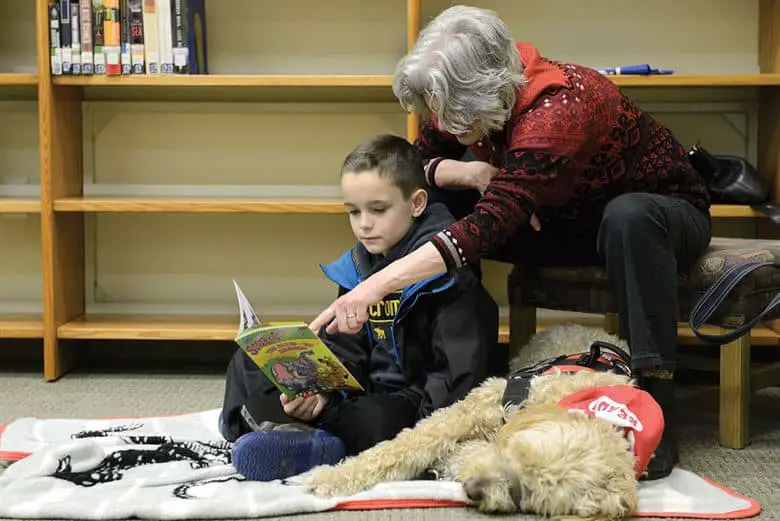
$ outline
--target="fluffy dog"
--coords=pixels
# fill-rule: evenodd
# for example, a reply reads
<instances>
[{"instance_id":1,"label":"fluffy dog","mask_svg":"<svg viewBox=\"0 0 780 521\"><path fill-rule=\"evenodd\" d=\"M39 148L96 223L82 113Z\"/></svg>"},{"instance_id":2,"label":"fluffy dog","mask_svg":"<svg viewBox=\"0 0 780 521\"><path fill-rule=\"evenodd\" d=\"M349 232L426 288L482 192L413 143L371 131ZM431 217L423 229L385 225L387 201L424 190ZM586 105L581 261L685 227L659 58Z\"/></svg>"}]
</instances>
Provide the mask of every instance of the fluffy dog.
<instances>
[{"instance_id":1,"label":"fluffy dog","mask_svg":"<svg viewBox=\"0 0 780 521\"><path fill-rule=\"evenodd\" d=\"M614 520L628 518L636 509L638 478L658 443L663 426L660 408L645 391L639 391L626 371L575 370L559 365L529 378L521 403L506 403L511 379L490 378L457 403L437 411L396 436L334 466L323 466L313 469L304 481L306 489L319 496L346 496L365 490L381 482L414 479L433 469L441 478L461 482L467 497L483 512L506 513L519 511L550 516ZM575 326L559 326L544 330L535 336L510 365L513 372L561 355L588 352L594 341L606 341L628 351L624 342L599 330Z\"/></svg>"}]
</instances>

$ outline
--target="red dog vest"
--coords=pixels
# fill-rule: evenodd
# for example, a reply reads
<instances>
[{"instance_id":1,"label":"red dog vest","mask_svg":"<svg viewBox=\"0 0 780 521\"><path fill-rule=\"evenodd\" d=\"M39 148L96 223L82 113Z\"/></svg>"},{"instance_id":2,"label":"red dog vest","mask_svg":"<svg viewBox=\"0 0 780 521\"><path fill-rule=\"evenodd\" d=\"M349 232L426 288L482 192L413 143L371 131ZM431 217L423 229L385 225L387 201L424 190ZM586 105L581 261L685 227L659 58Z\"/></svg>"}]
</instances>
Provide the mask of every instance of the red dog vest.
<instances>
[{"instance_id":1,"label":"red dog vest","mask_svg":"<svg viewBox=\"0 0 780 521\"><path fill-rule=\"evenodd\" d=\"M588 388L569 395L559 402L558 405L571 411L575 411L607 421L623 431L636 457L635 471L637 478L645 472L650 460L660 441L664 428L664 420L661 408L649 393L629 385L618 385L598 388Z\"/></svg>"},{"instance_id":2,"label":"red dog vest","mask_svg":"<svg viewBox=\"0 0 780 521\"><path fill-rule=\"evenodd\" d=\"M649 393L628 385L617 385L606 387L585 389L569 395L558 403L559 406L608 421L617 427L622 428L636 456L636 472L637 478L644 472L660 440L664 427L663 411ZM591 371L610 371L631 377L630 362L630 355L618 347L606 342L597 341L592 344L589 352L549 359L514 373L509 377L502 399L502 405L521 406L528 396L531 381L534 377L549 374L556 370L564 372Z\"/></svg>"}]
</instances>

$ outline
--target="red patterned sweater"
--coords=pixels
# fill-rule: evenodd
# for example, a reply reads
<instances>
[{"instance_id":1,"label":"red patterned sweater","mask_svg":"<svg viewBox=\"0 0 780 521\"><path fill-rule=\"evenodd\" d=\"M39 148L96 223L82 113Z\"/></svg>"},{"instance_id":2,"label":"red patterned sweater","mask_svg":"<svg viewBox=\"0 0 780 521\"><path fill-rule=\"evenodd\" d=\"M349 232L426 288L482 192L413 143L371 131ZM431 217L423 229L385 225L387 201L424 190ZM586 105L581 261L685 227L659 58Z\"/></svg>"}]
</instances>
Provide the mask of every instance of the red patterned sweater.
<instances>
[{"instance_id":1,"label":"red patterned sweater","mask_svg":"<svg viewBox=\"0 0 780 521\"><path fill-rule=\"evenodd\" d=\"M542 221L553 219L582 220L599 216L608 201L618 195L629 192L651 192L681 197L708 215L710 202L706 184L691 165L685 149L668 130L627 99L611 80L593 69L544 59L535 47L521 42L518 47L525 70L527 84L520 88L512 116L503 130L492 134L470 148L474 156L499 168L473 212L437 235L433 241L451 271L501 248L535 211ZM467 150L452 135L438 130L434 122L429 122L422 129L416 145L429 169L429 179L433 179L437 158L460 159Z\"/></svg>"}]
</instances>

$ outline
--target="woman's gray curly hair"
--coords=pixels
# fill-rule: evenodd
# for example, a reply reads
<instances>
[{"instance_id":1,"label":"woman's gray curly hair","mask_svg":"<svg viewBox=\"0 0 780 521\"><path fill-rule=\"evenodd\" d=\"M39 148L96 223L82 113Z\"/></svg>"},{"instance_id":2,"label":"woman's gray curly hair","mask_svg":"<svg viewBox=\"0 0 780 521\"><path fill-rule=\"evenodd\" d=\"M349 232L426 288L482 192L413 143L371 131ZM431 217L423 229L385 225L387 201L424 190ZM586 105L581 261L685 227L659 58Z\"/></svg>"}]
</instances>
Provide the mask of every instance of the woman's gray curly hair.
<instances>
[{"instance_id":1,"label":"woman's gray curly hair","mask_svg":"<svg viewBox=\"0 0 780 521\"><path fill-rule=\"evenodd\" d=\"M518 88L524 84L523 68L516 45L507 27L494 11L468 6L453 6L443 11L422 30L412 51L398 62L393 81L393 92L405 109L434 113L441 128L454 134L463 134L476 128L486 132L501 129L510 116L516 99Z\"/></svg>"}]
</instances>

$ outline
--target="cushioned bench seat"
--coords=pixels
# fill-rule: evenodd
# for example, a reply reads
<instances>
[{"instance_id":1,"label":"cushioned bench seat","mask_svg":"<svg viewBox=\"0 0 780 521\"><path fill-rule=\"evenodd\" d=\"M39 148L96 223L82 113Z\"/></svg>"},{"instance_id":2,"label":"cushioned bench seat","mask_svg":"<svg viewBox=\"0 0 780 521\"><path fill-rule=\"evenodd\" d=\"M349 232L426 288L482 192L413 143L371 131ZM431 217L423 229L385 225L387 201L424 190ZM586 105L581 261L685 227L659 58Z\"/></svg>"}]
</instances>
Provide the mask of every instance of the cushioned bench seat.
<instances>
[{"instance_id":1,"label":"cushioned bench seat","mask_svg":"<svg viewBox=\"0 0 780 521\"><path fill-rule=\"evenodd\" d=\"M536 309L541 308L607 315L606 327L609 332L617 332L616 310L603 267L560 267L532 270L515 267L508 278L508 294L510 306L510 351L513 355L525 344L536 329ZM679 275L679 321L687 322L693 306L710 286L729 267L747 260L771 261L780 258L780 241L752 239L713 238L709 248L688 272ZM750 335L745 336L721 347L720 376L720 440L722 445L733 448L743 448L749 442L750 352ZM711 318L709 325L724 327L740 325L761 312L780 289L780 269L762 268L753 273L735 287L728 298Z\"/></svg>"}]
</instances>

